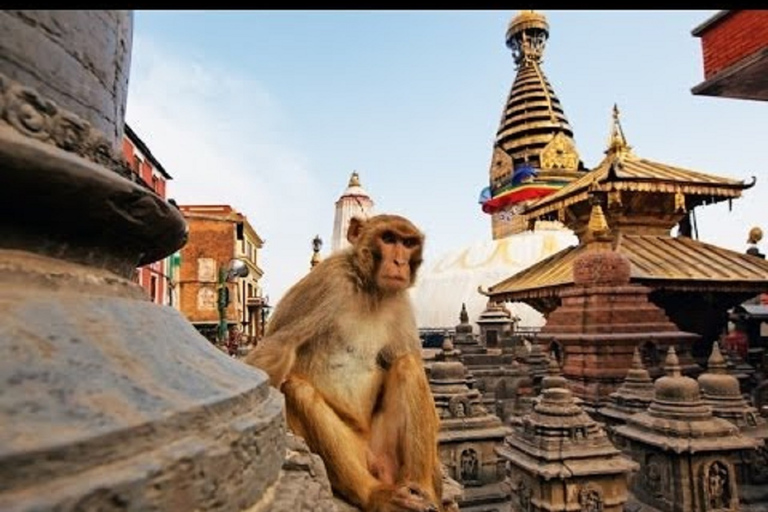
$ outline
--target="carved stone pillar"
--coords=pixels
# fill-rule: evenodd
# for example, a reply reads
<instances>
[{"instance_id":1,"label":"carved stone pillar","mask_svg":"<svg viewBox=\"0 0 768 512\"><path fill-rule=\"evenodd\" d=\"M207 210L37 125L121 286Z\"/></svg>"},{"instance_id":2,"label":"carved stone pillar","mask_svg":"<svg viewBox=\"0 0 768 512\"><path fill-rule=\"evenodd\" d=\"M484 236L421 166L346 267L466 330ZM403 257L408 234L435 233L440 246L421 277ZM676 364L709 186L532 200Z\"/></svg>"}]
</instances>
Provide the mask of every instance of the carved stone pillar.
<instances>
[{"instance_id":1,"label":"carved stone pillar","mask_svg":"<svg viewBox=\"0 0 768 512\"><path fill-rule=\"evenodd\" d=\"M182 510L243 510L256 504L278 480L286 451L281 396L269 386L263 373L231 359L213 347L175 309L153 305L131 278L136 267L162 258L184 245L187 227L179 212L132 176L116 150L122 134L131 51L132 15L129 11L0 11L0 220L0 511Z\"/></svg>"}]
</instances>

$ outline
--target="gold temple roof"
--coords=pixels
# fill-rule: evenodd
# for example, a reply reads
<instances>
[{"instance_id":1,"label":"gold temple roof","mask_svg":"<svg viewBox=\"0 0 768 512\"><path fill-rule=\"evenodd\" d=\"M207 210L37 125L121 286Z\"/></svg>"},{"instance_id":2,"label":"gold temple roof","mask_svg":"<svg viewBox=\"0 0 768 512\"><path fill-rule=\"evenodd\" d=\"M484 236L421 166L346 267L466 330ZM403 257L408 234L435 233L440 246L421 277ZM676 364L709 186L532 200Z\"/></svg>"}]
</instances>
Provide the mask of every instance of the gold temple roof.
<instances>
[{"instance_id":1,"label":"gold temple roof","mask_svg":"<svg viewBox=\"0 0 768 512\"><path fill-rule=\"evenodd\" d=\"M642 235L622 235L616 249L630 260L632 282L659 288L673 289L685 291L708 290L744 292L763 291L768 287L768 261L754 256L729 250L685 237ZM560 288L573 284L573 261L590 248L583 244L567 248L490 287L485 293L495 300L516 301L532 298L555 296Z\"/></svg>"},{"instance_id":2,"label":"gold temple roof","mask_svg":"<svg viewBox=\"0 0 768 512\"><path fill-rule=\"evenodd\" d=\"M630 153L621 156L610 154L593 170L585 174L554 193L541 199L527 208L524 214L529 220L583 201L587 201L591 190L609 191L616 190L674 193L678 191L688 196L702 196L698 202L715 202L729 198L741 197L741 191L754 185L739 180L707 174L638 157Z\"/></svg>"}]
</instances>

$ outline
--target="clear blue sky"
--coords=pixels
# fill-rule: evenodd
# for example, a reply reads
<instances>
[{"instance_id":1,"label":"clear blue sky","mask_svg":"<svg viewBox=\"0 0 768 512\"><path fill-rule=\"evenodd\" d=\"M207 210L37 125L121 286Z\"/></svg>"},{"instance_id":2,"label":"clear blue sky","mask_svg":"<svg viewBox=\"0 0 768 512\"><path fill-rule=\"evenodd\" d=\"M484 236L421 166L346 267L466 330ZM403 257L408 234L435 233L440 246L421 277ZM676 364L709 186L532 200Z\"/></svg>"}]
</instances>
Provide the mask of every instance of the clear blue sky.
<instances>
[{"instance_id":1,"label":"clear blue sky","mask_svg":"<svg viewBox=\"0 0 768 512\"><path fill-rule=\"evenodd\" d=\"M450 250L490 237L490 220L476 203L480 190L487 185L492 141L516 70L504 40L507 24L516 11L207 11L136 11L127 119L174 178L167 190L180 203L228 203L244 212L266 243L260 254L264 291L273 301L308 270L312 238L318 233L330 248L334 204L355 169L380 212L400 213L413 219L427 234L426 262ZM746 231L755 224L766 229L763 203L768 201L765 151L768 103L694 96L689 90L704 79L700 41L689 32L717 11L542 11L550 22L550 36L543 67L573 127L576 144L587 167L596 166L607 143L612 104L618 103L627 140L640 156L709 173L747 180L757 174L759 182L729 209L726 203L697 210L700 238L742 252L746 247Z\"/></svg>"}]
</instances>

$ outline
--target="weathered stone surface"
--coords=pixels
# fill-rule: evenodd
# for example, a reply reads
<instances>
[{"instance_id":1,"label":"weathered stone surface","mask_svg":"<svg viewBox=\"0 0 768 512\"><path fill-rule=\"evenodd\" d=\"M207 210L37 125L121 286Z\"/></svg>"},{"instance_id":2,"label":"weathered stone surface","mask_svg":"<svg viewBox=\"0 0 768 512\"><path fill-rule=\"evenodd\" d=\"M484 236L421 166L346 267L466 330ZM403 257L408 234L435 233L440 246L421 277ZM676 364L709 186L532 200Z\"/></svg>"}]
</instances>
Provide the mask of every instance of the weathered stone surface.
<instances>
[{"instance_id":1,"label":"weathered stone surface","mask_svg":"<svg viewBox=\"0 0 768 512\"><path fill-rule=\"evenodd\" d=\"M20 282L17 262L22 253L0 250L0 425L0 511L74 510L240 510L255 502L278 477L285 446L282 396L269 386L265 375L222 354L196 332L177 311L136 299L138 287L111 274L27 253L28 268Z\"/></svg>"},{"instance_id":2,"label":"weathered stone surface","mask_svg":"<svg viewBox=\"0 0 768 512\"><path fill-rule=\"evenodd\" d=\"M64 108L72 111L85 119L98 130L104 133L114 147L121 141L127 96L132 38L132 12L115 10L1 10L0 18L0 73L35 89Z\"/></svg>"}]
</instances>

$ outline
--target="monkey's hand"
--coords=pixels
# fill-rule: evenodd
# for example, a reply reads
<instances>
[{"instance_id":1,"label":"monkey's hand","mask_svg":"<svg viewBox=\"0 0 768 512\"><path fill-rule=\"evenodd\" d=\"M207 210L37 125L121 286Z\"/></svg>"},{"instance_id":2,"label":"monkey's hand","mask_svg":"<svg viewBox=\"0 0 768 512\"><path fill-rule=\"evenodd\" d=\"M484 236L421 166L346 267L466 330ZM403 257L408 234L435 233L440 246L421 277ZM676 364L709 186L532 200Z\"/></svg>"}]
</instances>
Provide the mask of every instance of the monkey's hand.
<instances>
[{"instance_id":1,"label":"monkey's hand","mask_svg":"<svg viewBox=\"0 0 768 512\"><path fill-rule=\"evenodd\" d=\"M372 512L438 512L440 509L436 503L428 497L427 493L414 484L394 486L384 485L375 490L371 495L369 501L369 505L365 510Z\"/></svg>"},{"instance_id":2,"label":"monkey's hand","mask_svg":"<svg viewBox=\"0 0 768 512\"><path fill-rule=\"evenodd\" d=\"M295 351L286 348L277 346L264 344L258 346L247 355L245 359L246 363L264 370L269 376L271 385L279 389L287 377L295 362Z\"/></svg>"}]
</instances>

